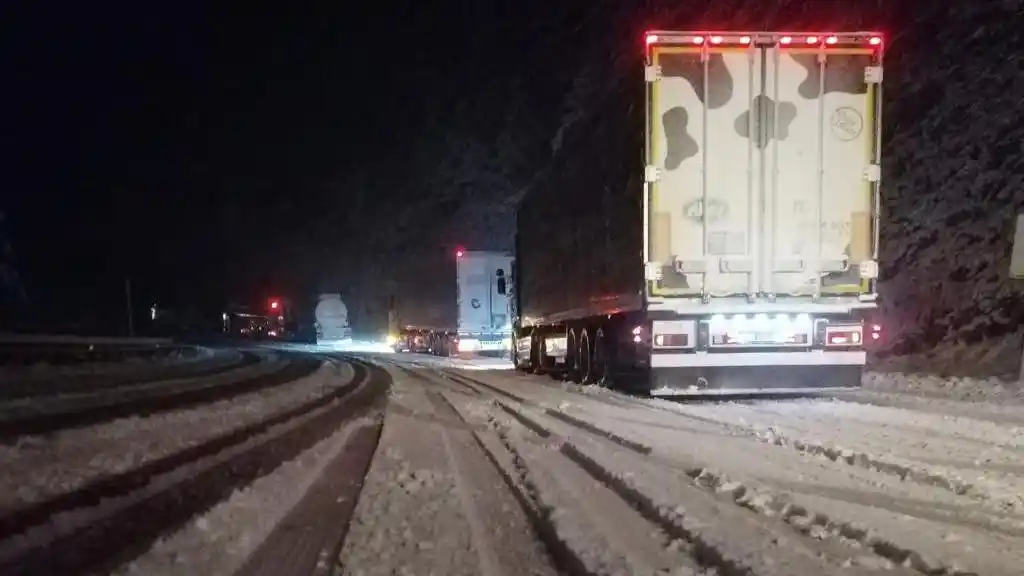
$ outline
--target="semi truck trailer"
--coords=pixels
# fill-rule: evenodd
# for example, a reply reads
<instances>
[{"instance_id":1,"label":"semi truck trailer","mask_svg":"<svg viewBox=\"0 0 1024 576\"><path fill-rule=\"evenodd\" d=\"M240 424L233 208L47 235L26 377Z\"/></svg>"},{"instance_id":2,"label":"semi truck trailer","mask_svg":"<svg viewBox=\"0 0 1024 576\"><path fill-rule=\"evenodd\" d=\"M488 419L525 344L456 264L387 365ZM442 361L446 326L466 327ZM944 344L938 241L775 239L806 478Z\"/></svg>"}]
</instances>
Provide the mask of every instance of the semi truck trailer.
<instances>
[{"instance_id":1,"label":"semi truck trailer","mask_svg":"<svg viewBox=\"0 0 1024 576\"><path fill-rule=\"evenodd\" d=\"M525 195L517 213L515 263L496 276L499 291L508 295L513 318L513 361L518 368L584 382L637 388L654 395L802 392L859 386L866 358L865 342L880 336L871 318L876 306L879 239L880 128L883 38L871 32L652 31L645 35L642 67L638 61L632 81L569 131L546 174Z\"/></svg>"},{"instance_id":2,"label":"semi truck trailer","mask_svg":"<svg viewBox=\"0 0 1024 576\"><path fill-rule=\"evenodd\" d=\"M506 296L498 291L499 278L503 278L511 263L512 255L498 251L468 250L459 247L454 254L453 300L455 313L454 322L449 321L444 325L402 325L392 300L389 310L389 334L396 351L426 352L441 356L449 356L461 353L474 354L496 354L504 356L512 347L509 302ZM429 316L420 311L420 317Z\"/></svg>"},{"instance_id":3,"label":"semi truck trailer","mask_svg":"<svg viewBox=\"0 0 1024 576\"><path fill-rule=\"evenodd\" d=\"M456 252L456 280L457 326L448 332L449 337L455 339L448 348L448 353L507 353L511 348L512 329L510 320L508 299L498 291L499 281L510 267L512 256L503 252L491 251L467 250L459 248Z\"/></svg>"}]
</instances>

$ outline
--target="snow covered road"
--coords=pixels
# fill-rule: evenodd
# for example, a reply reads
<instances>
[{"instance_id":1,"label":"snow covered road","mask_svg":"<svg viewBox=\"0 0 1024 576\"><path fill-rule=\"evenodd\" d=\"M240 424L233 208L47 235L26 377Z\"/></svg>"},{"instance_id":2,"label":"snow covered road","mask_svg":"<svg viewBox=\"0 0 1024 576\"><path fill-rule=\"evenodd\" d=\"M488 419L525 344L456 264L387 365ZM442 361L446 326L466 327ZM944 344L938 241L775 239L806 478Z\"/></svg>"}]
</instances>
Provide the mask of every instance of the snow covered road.
<instances>
[{"instance_id":1,"label":"snow covered road","mask_svg":"<svg viewBox=\"0 0 1024 576\"><path fill-rule=\"evenodd\" d=\"M280 443L284 429L318 418L318 432L291 443L286 457L226 491L113 568L116 574L333 575L740 575L1020 575L1024 560L1024 423L1011 406L898 394L878 389L813 400L688 403L634 397L501 370L483 370L392 355L371 358L380 368L363 366L366 385L249 443ZM343 360L291 384L184 411L97 426L92 436L40 438L65 452L32 453L33 446L9 447L0 493L27 501L48 497L105 468L119 471L331 391L353 378ZM241 446L210 456L213 467L248 449ZM368 389L391 383L386 406ZM60 472L50 482L33 477L32 470ZM315 415L339 410L337 418ZM363 408L345 408L352 398Z\"/></svg>"},{"instance_id":2,"label":"snow covered road","mask_svg":"<svg viewBox=\"0 0 1024 576\"><path fill-rule=\"evenodd\" d=\"M638 398L553 383L550 379L505 372L467 371L405 363L406 369L394 369L396 392L353 528L338 564L344 574L505 574L558 572L586 574L1019 574L1024 561L1024 514L1021 507L1023 458L1020 430L1010 423L909 409L830 399L692 404ZM531 524L532 539L508 537ZM485 459L492 463L466 472L466 463ZM537 542L543 543L546 555L537 557ZM503 510L501 515L481 514L479 510ZM451 441L469 434L477 441ZM501 547L493 544L494 533L501 534Z\"/></svg>"},{"instance_id":3,"label":"snow covered road","mask_svg":"<svg viewBox=\"0 0 1024 576\"><path fill-rule=\"evenodd\" d=\"M390 378L379 369L306 357L300 362L321 367L310 375L191 409L105 423L52 437L24 437L20 443L6 448L5 503L0 509L0 574L105 573L135 559L166 567L166 556L136 558L155 541L193 520L200 529L223 525L229 517L247 518L262 524L256 528L241 526L244 537L224 540L241 549L240 556L215 555L220 567L245 558L259 542L260 528L271 529L316 477L308 471L322 469L324 461L348 446L348 436L339 430L360 421L369 423L357 427L368 464L379 427L372 415L381 411ZM195 552L203 540L190 534L170 541ZM181 551L172 549L170 555L176 575ZM260 513L245 512L255 501ZM371 430L369 445L363 430ZM282 477L289 487L281 490ZM155 543L167 547L165 539Z\"/></svg>"}]
</instances>

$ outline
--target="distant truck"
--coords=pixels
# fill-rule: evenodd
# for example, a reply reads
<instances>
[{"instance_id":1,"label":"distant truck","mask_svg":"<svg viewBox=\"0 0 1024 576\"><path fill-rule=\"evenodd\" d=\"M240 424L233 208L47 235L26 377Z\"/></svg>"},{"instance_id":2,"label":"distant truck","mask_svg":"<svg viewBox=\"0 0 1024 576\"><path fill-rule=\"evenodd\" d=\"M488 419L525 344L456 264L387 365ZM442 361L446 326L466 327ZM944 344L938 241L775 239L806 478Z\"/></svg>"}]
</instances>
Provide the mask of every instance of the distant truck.
<instances>
[{"instance_id":1,"label":"distant truck","mask_svg":"<svg viewBox=\"0 0 1024 576\"><path fill-rule=\"evenodd\" d=\"M511 266L512 256L506 253L489 251L469 251L459 249L456 254L457 325L454 331L456 340L453 352L462 353L500 353L510 351L512 331L508 298L499 292L499 278L503 278Z\"/></svg>"},{"instance_id":2,"label":"distant truck","mask_svg":"<svg viewBox=\"0 0 1024 576\"><path fill-rule=\"evenodd\" d=\"M512 348L512 330L508 298L499 291L499 284L511 266L512 256L506 253L493 251L469 251L460 249L455 252L454 296L456 313L454 325L446 326L402 325L392 302L389 317L389 339L396 351L422 351L441 356L450 356L458 354L485 354L506 355Z\"/></svg>"},{"instance_id":3,"label":"distant truck","mask_svg":"<svg viewBox=\"0 0 1024 576\"><path fill-rule=\"evenodd\" d=\"M435 330L431 328L412 326L401 326L390 331L389 343L395 352L402 352L425 353L430 352L431 348L431 338Z\"/></svg>"},{"instance_id":4,"label":"distant truck","mask_svg":"<svg viewBox=\"0 0 1024 576\"><path fill-rule=\"evenodd\" d=\"M315 311L315 325L318 345L332 344L351 341L352 334L348 319L348 310L338 293L325 293L319 295Z\"/></svg>"},{"instance_id":5,"label":"distant truck","mask_svg":"<svg viewBox=\"0 0 1024 576\"><path fill-rule=\"evenodd\" d=\"M646 34L646 66L637 68L636 94L611 99L563 141L563 149L548 177L526 194L517 214L516 265L508 279L494 275L501 292L510 294L515 348L511 356L517 367L583 382L634 387L655 395L779 392L859 386L865 359L865 340L878 339L878 328L868 320L875 307L878 266L882 37L877 33L709 32L657 31ZM600 159L586 152L601 149Z\"/></svg>"}]
</instances>

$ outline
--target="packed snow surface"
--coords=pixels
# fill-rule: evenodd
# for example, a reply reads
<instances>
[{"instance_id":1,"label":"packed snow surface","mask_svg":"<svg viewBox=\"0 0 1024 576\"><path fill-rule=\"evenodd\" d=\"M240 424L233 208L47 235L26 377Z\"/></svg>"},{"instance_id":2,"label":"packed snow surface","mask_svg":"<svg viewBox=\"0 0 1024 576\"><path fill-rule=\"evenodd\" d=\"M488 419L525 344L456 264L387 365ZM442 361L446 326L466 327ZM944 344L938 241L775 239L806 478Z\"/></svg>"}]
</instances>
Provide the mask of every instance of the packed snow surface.
<instances>
[{"instance_id":1,"label":"packed snow surface","mask_svg":"<svg viewBox=\"0 0 1024 576\"><path fill-rule=\"evenodd\" d=\"M677 575L742 573L762 576L972 574L1019 576L1024 560L1024 483L1024 419L1013 405L996 404L983 397L900 392L901 385L881 384L832 398L807 400L689 403L633 397L512 372L476 370L388 354L380 360L395 376L382 433L339 556L326 561L340 574L544 575L575 571L597 574ZM238 568L315 480L346 440L343 431L169 535L118 574L230 573ZM162 427L163 435L208 425L212 420L199 421ZM144 442L167 442L156 429Z\"/></svg>"},{"instance_id":2,"label":"packed snow surface","mask_svg":"<svg viewBox=\"0 0 1024 576\"><path fill-rule=\"evenodd\" d=\"M0 505L0 513L70 491L101 477L126 471L153 460L201 443L216 436L261 420L271 415L328 393L350 381L351 369L346 365L326 364L313 374L292 382L197 407L144 417L125 418L85 428L60 431L50 435L22 437L13 445L0 445Z\"/></svg>"},{"instance_id":3,"label":"packed snow surface","mask_svg":"<svg viewBox=\"0 0 1024 576\"><path fill-rule=\"evenodd\" d=\"M489 463L463 424L426 397L430 391L421 383L397 373L377 453L369 471L344 548L337 562L342 574L368 576L376 574L497 575L554 575L540 544L535 540L525 515L499 475Z\"/></svg>"},{"instance_id":4,"label":"packed snow surface","mask_svg":"<svg viewBox=\"0 0 1024 576\"><path fill-rule=\"evenodd\" d=\"M684 495L672 495L669 479L728 494L736 506L752 509L765 519L763 527L792 532L786 536L792 547L808 545L807 536L830 544L826 555L842 565L866 568L962 571L984 574L1018 574L1024 555L1019 543L1024 534L1024 487L1018 479L1024 471L1024 425L983 418L984 412L964 418L929 410L871 404L867 401L813 400L691 404L634 398L606 391L579 394L576 387L553 383L548 379L521 375L474 372L465 374L527 400L525 405L503 397L498 399L557 433L614 477L627 478L634 489L653 500L695 511ZM772 526L768 519L784 519L783 526ZM636 446L647 448L650 454L637 454ZM592 429L571 425L566 420L582 423ZM729 542L722 541L720 550L726 553ZM728 524L737 535L742 533L736 525ZM960 403L973 409L980 403ZM951 403L951 399L925 401ZM761 565L753 573L767 572Z\"/></svg>"},{"instance_id":5,"label":"packed snow surface","mask_svg":"<svg viewBox=\"0 0 1024 576\"><path fill-rule=\"evenodd\" d=\"M147 552L115 572L115 576L177 576L185 570L190 574L229 575L238 570L249 556L272 531L324 471L325 467L343 450L353 428L366 424L365 420L357 420L345 426L327 438L244 489L236 491L230 497L207 512L197 517L186 527L157 541Z\"/></svg>"}]
</instances>

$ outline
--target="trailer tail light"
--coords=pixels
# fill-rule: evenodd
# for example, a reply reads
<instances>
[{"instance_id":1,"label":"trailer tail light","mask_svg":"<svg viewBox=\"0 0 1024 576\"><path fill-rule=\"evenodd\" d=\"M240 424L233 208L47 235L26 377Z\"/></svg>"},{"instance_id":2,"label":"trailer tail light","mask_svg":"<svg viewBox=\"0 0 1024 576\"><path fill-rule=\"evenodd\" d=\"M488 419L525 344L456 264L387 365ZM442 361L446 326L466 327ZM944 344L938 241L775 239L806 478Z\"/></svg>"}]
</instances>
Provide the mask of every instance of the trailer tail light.
<instances>
[{"instance_id":1,"label":"trailer tail light","mask_svg":"<svg viewBox=\"0 0 1024 576\"><path fill-rule=\"evenodd\" d=\"M645 43L648 45L653 44L658 42L659 38L659 36L655 34L647 34L645 37Z\"/></svg>"},{"instance_id":2,"label":"trailer tail light","mask_svg":"<svg viewBox=\"0 0 1024 576\"><path fill-rule=\"evenodd\" d=\"M721 36L711 36L710 40L712 44L721 44L723 41L723 37Z\"/></svg>"},{"instance_id":3,"label":"trailer tail light","mask_svg":"<svg viewBox=\"0 0 1024 576\"><path fill-rule=\"evenodd\" d=\"M697 45L701 45L704 41L704 37L702 36L696 36L691 39L693 44Z\"/></svg>"},{"instance_id":4,"label":"trailer tail light","mask_svg":"<svg viewBox=\"0 0 1024 576\"><path fill-rule=\"evenodd\" d=\"M675 320L671 321L653 321L652 326L652 348L657 349L687 349L696 347L697 337L697 322L693 320Z\"/></svg>"},{"instance_id":5,"label":"trailer tail light","mask_svg":"<svg viewBox=\"0 0 1024 576\"><path fill-rule=\"evenodd\" d=\"M820 39L816 36L810 36L805 39L806 44L811 45L818 44Z\"/></svg>"},{"instance_id":6,"label":"trailer tail light","mask_svg":"<svg viewBox=\"0 0 1024 576\"><path fill-rule=\"evenodd\" d=\"M870 337L871 341L877 341L881 339L881 333L882 327L879 325L875 324L871 326Z\"/></svg>"},{"instance_id":7,"label":"trailer tail light","mask_svg":"<svg viewBox=\"0 0 1024 576\"><path fill-rule=\"evenodd\" d=\"M751 38L748 36L741 36L738 43L746 45L751 43Z\"/></svg>"},{"instance_id":8,"label":"trailer tail light","mask_svg":"<svg viewBox=\"0 0 1024 576\"><path fill-rule=\"evenodd\" d=\"M838 37L836 36L829 36L826 40L826 44L833 45L838 43Z\"/></svg>"},{"instance_id":9,"label":"trailer tail light","mask_svg":"<svg viewBox=\"0 0 1024 576\"><path fill-rule=\"evenodd\" d=\"M871 37L869 41L870 44L876 46L880 45L882 43L882 39L879 37Z\"/></svg>"},{"instance_id":10,"label":"trailer tail light","mask_svg":"<svg viewBox=\"0 0 1024 576\"><path fill-rule=\"evenodd\" d=\"M689 334L658 334L654 336L654 348L682 348L689 347Z\"/></svg>"},{"instance_id":11,"label":"trailer tail light","mask_svg":"<svg viewBox=\"0 0 1024 576\"><path fill-rule=\"evenodd\" d=\"M785 45L789 45L792 41L792 37L790 36L784 36L780 38L779 43Z\"/></svg>"},{"instance_id":12,"label":"trailer tail light","mask_svg":"<svg viewBox=\"0 0 1024 576\"><path fill-rule=\"evenodd\" d=\"M850 325L846 326L827 326L825 329L825 346L830 347L840 347L859 346L863 344L863 328L858 325Z\"/></svg>"}]
</instances>

